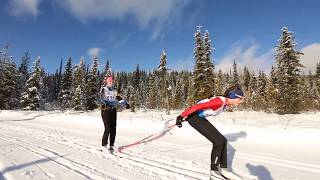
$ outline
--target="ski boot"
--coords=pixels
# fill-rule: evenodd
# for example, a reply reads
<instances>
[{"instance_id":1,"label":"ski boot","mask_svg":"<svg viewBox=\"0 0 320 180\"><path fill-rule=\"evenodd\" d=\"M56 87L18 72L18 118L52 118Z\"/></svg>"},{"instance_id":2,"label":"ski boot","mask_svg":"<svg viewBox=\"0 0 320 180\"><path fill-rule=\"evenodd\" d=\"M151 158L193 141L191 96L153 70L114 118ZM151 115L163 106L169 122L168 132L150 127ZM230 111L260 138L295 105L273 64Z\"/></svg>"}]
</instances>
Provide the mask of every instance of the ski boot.
<instances>
[{"instance_id":1,"label":"ski boot","mask_svg":"<svg viewBox=\"0 0 320 180\"><path fill-rule=\"evenodd\" d=\"M109 149L108 149L111 154L115 153L114 152L114 146L110 146Z\"/></svg>"}]
</instances>

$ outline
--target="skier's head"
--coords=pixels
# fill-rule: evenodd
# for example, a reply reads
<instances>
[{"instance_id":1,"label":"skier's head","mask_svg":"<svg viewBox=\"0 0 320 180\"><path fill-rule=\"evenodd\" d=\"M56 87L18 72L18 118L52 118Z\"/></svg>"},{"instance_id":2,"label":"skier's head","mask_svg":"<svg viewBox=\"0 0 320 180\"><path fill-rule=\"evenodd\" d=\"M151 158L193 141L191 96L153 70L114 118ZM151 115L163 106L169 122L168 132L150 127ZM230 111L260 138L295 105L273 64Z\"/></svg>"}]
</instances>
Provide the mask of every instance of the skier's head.
<instances>
[{"instance_id":1,"label":"skier's head","mask_svg":"<svg viewBox=\"0 0 320 180\"><path fill-rule=\"evenodd\" d=\"M238 105L238 104L242 103L242 100L244 96L244 92L242 90L241 86L238 84L235 85L230 87L225 91L224 96L225 97L229 99L230 104L234 105ZM235 101L235 103L232 102ZM230 100L231 98L231 102Z\"/></svg>"},{"instance_id":2,"label":"skier's head","mask_svg":"<svg viewBox=\"0 0 320 180\"><path fill-rule=\"evenodd\" d=\"M112 86L113 84L113 80L112 76L109 76L104 79L104 83L108 86Z\"/></svg>"}]
</instances>

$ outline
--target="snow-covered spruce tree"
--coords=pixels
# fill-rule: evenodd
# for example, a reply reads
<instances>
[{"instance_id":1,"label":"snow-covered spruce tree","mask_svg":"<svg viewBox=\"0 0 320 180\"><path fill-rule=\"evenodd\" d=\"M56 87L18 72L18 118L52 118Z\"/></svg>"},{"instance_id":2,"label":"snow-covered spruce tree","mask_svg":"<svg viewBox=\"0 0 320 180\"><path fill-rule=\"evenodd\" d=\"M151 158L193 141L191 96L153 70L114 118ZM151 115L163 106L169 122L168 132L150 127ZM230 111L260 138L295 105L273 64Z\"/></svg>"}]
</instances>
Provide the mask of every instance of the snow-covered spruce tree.
<instances>
[{"instance_id":1,"label":"snow-covered spruce tree","mask_svg":"<svg viewBox=\"0 0 320 180\"><path fill-rule=\"evenodd\" d=\"M210 35L207 29L206 31L203 38L203 43L204 51L203 58L204 66L205 68L203 69L205 77L205 91L209 91L207 94L208 97L217 94L215 93L214 78L215 80L214 71L214 66L211 56L212 58L212 53L214 49L213 47L212 49Z\"/></svg>"},{"instance_id":2,"label":"snow-covered spruce tree","mask_svg":"<svg viewBox=\"0 0 320 180\"><path fill-rule=\"evenodd\" d=\"M140 97L141 107L145 109L146 109L147 105L146 106L146 102L148 95L148 76L146 72L147 71L141 71L140 84L140 93L139 91Z\"/></svg>"},{"instance_id":3,"label":"snow-covered spruce tree","mask_svg":"<svg viewBox=\"0 0 320 180\"><path fill-rule=\"evenodd\" d=\"M30 54L29 52L25 52L21 59L21 63L18 69L17 87L17 89L19 96L18 95L19 107L20 107L21 96L20 96L25 89L25 85L27 80L28 80L29 76L29 68L30 58Z\"/></svg>"},{"instance_id":4,"label":"snow-covered spruce tree","mask_svg":"<svg viewBox=\"0 0 320 180\"><path fill-rule=\"evenodd\" d=\"M264 72L263 71L259 71L259 73L257 83L257 101L258 101L256 109L259 110L265 111L267 107L266 99L267 83L267 78Z\"/></svg>"},{"instance_id":5,"label":"snow-covered spruce tree","mask_svg":"<svg viewBox=\"0 0 320 180\"><path fill-rule=\"evenodd\" d=\"M151 109L155 109L157 106L157 100L159 96L158 95L158 89L156 84L156 80L157 76L156 75L156 71L152 71L154 72L149 72L149 74L148 79L149 77L148 84L148 88L147 103L147 107Z\"/></svg>"},{"instance_id":6,"label":"snow-covered spruce tree","mask_svg":"<svg viewBox=\"0 0 320 180\"><path fill-rule=\"evenodd\" d=\"M137 108L140 107L141 107L141 96L140 92L141 82L141 74L139 66L139 64L137 64L136 69L133 73L132 76L132 84L131 84L134 89L135 95L137 95L137 97L135 97L135 104Z\"/></svg>"},{"instance_id":7,"label":"snow-covered spruce tree","mask_svg":"<svg viewBox=\"0 0 320 180\"><path fill-rule=\"evenodd\" d=\"M99 99L98 95L99 87L98 66L98 59L95 55L94 57L92 66L88 74L87 74L85 86L86 94L86 106L87 110L93 110L97 108L97 100Z\"/></svg>"},{"instance_id":8,"label":"snow-covered spruce tree","mask_svg":"<svg viewBox=\"0 0 320 180\"><path fill-rule=\"evenodd\" d=\"M219 96L223 95L224 92L223 91L224 83L223 74L221 69L219 69L218 73L215 80L215 87L216 95L220 95Z\"/></svg>"},{"instance_id":9,"label":"snow-covered spruce tree","mask_svg":"<svg viewBox=\"0 0 320 180\"><path fill-rule=\"evenodd\" d=\"M103 73L104 77L107 77L112 76L112 70L111 69L109 60L107 60Z\"/></svg>"},{"instance_id":10,"label":"snow-covered spruce tree","mask_svg":"<svg viewBox=\"0 0 320 180\"><path fill-rule=\"evenodd\" d=\"M257 80L256 76L254 72L251 73L251 78L249 79L251 79L249 87L249 90L247 94L247 102L249 103L249 107L254 110L257 110L257 104L259 103L257 99Z\"/></svg>"},{"instance_id":11,"label":"snow-covered spruce tree","mask_svg":"<svg viewBox=\"0 0 320 180\"><path fill-rule=\"evenodd\" d=\"M193 93L193 97L190 99L193 99L193 103L197 102L196 101L210 97L214 95L214 74L213 72L214 68L213 64L211 60L211 55L212 49L210 44L209 33L206 32L205 39L203 40L201 36L201 26L198 26L197 29L196 33L194 34L195 40L195 46L194 53L195 63L193 77L193 88L194 86Z\"/></svg>"},{"instance_id":12,"label":"snow-covered spruce tree","mask_svg":"<svg viewBox=\"0 0 320 180\"><path fill-rule=\"evenodd\" d=\"M84 110L86 109L85 98L85 91L84 87L85 79L85 64L83 56L80 60L79 64L77 65L75 70L74 75L73 87L74 91L72 95L72 106L74 110Z\"/></svg>"},{"instance_id":13,"label":"snow-covered spruce tree","mask_svg":"<svg viewBox=\"0 0 320 180\"><path fill-rule=\"evenodd\" d=\"M173 72L176 74L172 80L173 80L173 83L172 88L173 86L171 93L172 91L172 102L171 100L172 105L171 105L173 109L179 109L183 107L184 107L184 102L185 100L183 98L183 82L184 84L183 76L183 72Z\"/></svg>"},{"instance_id":14,"label":"snow-covered spruce tree","mask_svg":"<svg viewBox=\"0 0 320 180\"><path fill-rule=\"evenodd\" d=\"M296 45L294 41L293 33L289 31L287 27L284 27L281 29L282 33L279 40L278 39L279 44L276 48L276 56L275 54L276 62L277 84L276 88L277 88L279 93L277 107L277 112L280 114L296 113L300 112L302 106L301 101L301 67L304 67L300 63L300 56L303 54L295 49Z\"/></svg>"},{"instance_id":15,"label":"snow-covered spruce tree","mask_svg":"<svg viewBox=\"0 0 320 180\"><path fill-rule=\"evenodd\" d=\"M40 100L41 96L40 93L40 89L42 86L42 78L41 80L42 74L41 76L42 72L40 65L40 57L39 57L35 59L34 65L32 69L33 69L28 80L27 79L25 91L21 94L21 104L23 109L26 110L39 110L40 106Z\"/></svg>"},{"instance_id":16,"label":"snow-covered spruce tree","mask_svg":"<svg viewBox=\"0 0 320 180\"><path fill-rule=\"evenodd\" d=\"M136 96L136 92L133 86L131 85L129 85L128 89L128 93L129 99L128 97L129 101L130 107L131 112L135 112L136 110L136 104L137 98L134 96Z\"/></svg>"},{"instance_id":17,"label":"snow-covered spruce tree","mask_svg":"<svg viewBox=\"0 0 320 180\"><path fill-rule=\"evenodd\" d=\"M168 115L171 109L170 104L169 89L168 76L167 59L167 55L164 49L160 57L160 63L158 67L159 84L159 88L160 92L159 91L160 99L160 108L166 108L166 111Z\"/></svg>"},{"instance_id":18,"label":"snow-covered spruce tree","mask_svg":"<svg viewBox=\"0 0 320 180\"><path fill-rule=\"evenodd\" d=\"M231 83L232 85L239 84L240 84L239 75L237 71L237 65L235 60L234 59L233 68L232 79Z\"/></svg>"},{"instance_id":19,"label":"snow-covered spruce tree","mask_svg":"<svg viewBox=\"0 0 320 180\"><path fill-rule=\"evenodd\" d=\"M59 95L60 105L63 110L72 107L72 92L73 72L72 59L73 58L69 57L65 66L65 68L62 79L60 91Z\"/></svg>"},{"instance_id":20,"label":"snow-covered spruce tree","mask_svg":"<svg viewBox=\"0 0 320 180\"><path fill-rule=\"evenodd\" d=\"M247 67L245 65L244 69L243 73L244 71L243 78L243 87L245 91L247 91L249 87L250 81L251 76L249 71Z\"/></svg>"},{"instance_id":21,"label":"snow-covered spruce tree","mask_svg":"<svg viewBox=\"0 0 320 180\"><path fill-rule=\"evenodd\" d=\"M7 46L1 51L0 72L0 109L13 109L17 108L18 101L17 80L18 76L18 72L15 64L13 61L13 57L8 55L8 46Z\"/></svg>"},{"instance_id":22,"label":"snow-covered spruce tree","mask_svg":"<svg viewBox=\"0 0 320 180\"><path fill-rule=\"evenodd\" d=\"M302 110L306 111L315 110L316 110L317 88L316 90L316 88L314 74L313 76L310 70L309 73L309 74L305 76L304 75L302 79L303 85L302 97L302 102L304 105Z\"/></svg>"}]
</instances>

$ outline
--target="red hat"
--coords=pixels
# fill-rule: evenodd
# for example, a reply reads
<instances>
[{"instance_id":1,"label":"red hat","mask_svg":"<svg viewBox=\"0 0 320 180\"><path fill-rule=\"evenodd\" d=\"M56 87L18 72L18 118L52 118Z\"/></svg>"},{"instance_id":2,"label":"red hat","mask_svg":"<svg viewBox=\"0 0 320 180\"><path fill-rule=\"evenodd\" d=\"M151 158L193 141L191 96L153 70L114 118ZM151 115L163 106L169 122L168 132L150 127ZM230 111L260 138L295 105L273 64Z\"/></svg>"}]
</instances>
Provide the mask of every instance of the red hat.
<instances>
[{"instance_id":1,"label":"red hat","mask_svg":"<svg viewBox=\"0 0 320 180\"><path fill-rule=\"evenodd\" d=\"M113 80L112 76L108 76L110 77L105 78L105 81L109 82L107 81L113 81Z\"/></svg>"}]
</instances>

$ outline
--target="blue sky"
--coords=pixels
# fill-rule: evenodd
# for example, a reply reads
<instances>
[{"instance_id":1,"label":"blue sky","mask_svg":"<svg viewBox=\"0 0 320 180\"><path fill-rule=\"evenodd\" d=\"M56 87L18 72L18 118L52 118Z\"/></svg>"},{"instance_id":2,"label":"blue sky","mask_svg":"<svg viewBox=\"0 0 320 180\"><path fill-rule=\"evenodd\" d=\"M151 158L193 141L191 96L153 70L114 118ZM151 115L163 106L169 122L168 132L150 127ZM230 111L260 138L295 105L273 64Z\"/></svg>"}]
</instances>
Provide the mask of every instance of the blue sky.
<instances>
[{"instance_id":1,"label":"blue sky","mask_svg":"<svg viewBox=\"0 0 320 180\"><path fill-rule=\"evenodd\" d=\"M282 26L288 26L289 30L293 31L298 44L297 48L305 53L302 62L308 70L314 71L316 63L320 60L320 2L313 0L300 1L296 0L271 0L267 1L247 0L0 0L1 4L0 17L1 24L0 33L0 45L10 44L10 52L14 57L18 64L25 50L31 53L33 62L36 56L41 56L41 63L47 71L54 72L58 68L61 59L66 59L71 55L74 63L78 63L81 56L85 57L86 63L90 65L92 55L98 55L101 67L105 65L106 60L110 59L111 67L114 71L133 71L139 63L141 69L149 70L157 67L162 50L166 50L168 57L168 66L175 70L187 69L192 70L194 63L193 57L194 41L193 35L197 25L203 26L202 31L208 30L215 50L212 57L217 69L229 70L235 58L241 69L245 64L252 70L263 70L268 72L274 60L274 54L273 49L280 36Z\"/></svg>"}]
</instances>

